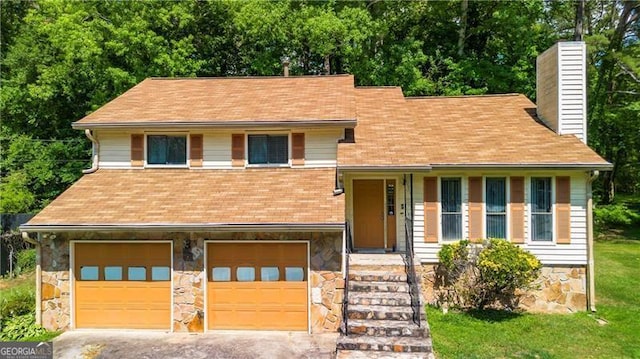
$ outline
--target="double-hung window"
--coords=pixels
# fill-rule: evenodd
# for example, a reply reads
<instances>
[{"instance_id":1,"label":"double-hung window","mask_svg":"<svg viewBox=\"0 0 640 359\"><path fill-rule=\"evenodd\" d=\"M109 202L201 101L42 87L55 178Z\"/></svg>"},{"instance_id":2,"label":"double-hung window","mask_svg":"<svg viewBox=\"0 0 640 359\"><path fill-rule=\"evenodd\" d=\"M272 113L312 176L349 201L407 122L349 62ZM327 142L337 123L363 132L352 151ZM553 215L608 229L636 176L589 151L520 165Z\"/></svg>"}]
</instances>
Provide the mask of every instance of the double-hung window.
<instances>
[{"instance_id":1,"label":"double-hung window","mask_svg":"<svg viewBox=\"0 0 640 359\"><path fill-rule=\"evenodd\" d=\"M187 155L187 144L186 135L147 135L147 163L151 165L186 165Z\"/></svg>"},{"instance_id":2,"label":"double-hung window","mask_svg":"<svg viewBox=\"0 0 640 359\"><path fill-rule=\"evenodd\" d=\"M485 190L486 204L486 238L506 238L506 178L486 178Z\"/></svg>"},{"instance_id":3,"label":"double-hung window","mask_svg":"<svg viewBox=\"0 0 640 359\"><path fill-rule=\"evenodd\" d=\"M262 164L273 165L287 164L289 155L288 150L288 135L248 135L248 154L249 164Z\"/></svg>"},{"instance_id":4,"label":"double-hung window","mask_svg":"<svg viewBox=\"0 0 640 359\"><path fill-rule=\"evenodd\" d=\"M531 180L531 222L532 228L531 241L552 241L553 226L552 215L552 182L550 177L533 177Z\"/></svg>"},{"instance_id":5,"label":"double-hung window","mask_svg":"<svg viewBox=\"0 0 640 359\"><path fill-rule=\"evenodd\" d=\"M462 213L461 178L441 178L441 185L442 227L442 240L457 240L462 239Z\"/></svg>"}]
</instances>

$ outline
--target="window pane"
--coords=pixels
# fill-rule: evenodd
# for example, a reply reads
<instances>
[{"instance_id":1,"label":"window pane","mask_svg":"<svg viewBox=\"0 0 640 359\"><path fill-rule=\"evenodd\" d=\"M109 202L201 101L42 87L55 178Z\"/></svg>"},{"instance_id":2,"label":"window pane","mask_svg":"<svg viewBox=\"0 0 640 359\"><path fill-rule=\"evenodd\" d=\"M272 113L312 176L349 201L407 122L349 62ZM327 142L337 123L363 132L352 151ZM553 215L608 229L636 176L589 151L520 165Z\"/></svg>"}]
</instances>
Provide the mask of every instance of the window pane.
<instances>
[{"instance_id":1,"label":"window pane","mask_svg":"<svg viewBox=\"0 0 640 359\"><path fill-rule=\"evenodd\" d=\"M238 267L236 273L237 281L255 281L255 268L253 267Z\"/></svg>"},{"instance_id":2,"label":"window pane","mask_svg":"<svg viewBox=\"0 0 640 359\"><path fill-rule=\"evenodd\" d=\"M98 266L81 266L80 271L80 280L98 280L99 274Z\"/></svg>"},{"instance_id":3,"label":"window pane","mask_svg":"<svg viewBox=\"0 0 640 359\"><path fill-rule=\"evenodd\" d=\"M269 136L268 147L268 162L274 164L284 164L288 163L288 136Z\"/></svg>"},{"instance_id":4,"label":"window pane","mask_svg":"<svg viewBox=\"0 0 640 359\"><path fill-rule=\"evenodd\" d=\"M230 281L231 279L231 271L230 267L214 267L212 270L212 280L215 281Z\"/></svg>"},{"instance_id":5,"label":"window pane","mask_svg":"<svg viewBox=\"0 0 640 359\"><path fill-rule=\"evenodd\" d=\"M267 135L248 135L248 141L249 163L252 164L267 164Z\"/></svg>"},{"instance_id":6,"label":"window pane","mask_svg":"<svg viewBox=\"0 0 640 359\"><path fill-rule=\"evenodd\" d=\"M531 182L532 208L532 212L538 212L551 213L551 178L532 178Z\"/></svg>"},{"instance_id":7,"label":"window pane","mask_svg":"<svg viewBox=\"0 0 640 359\"><path fill-rule=\"evenodd\" d=\"M108 266L104 268L104 276L105 280L122 280L122 267L120 266Z\"/></svg>"},{"instance_id":8,"label":"window pane","mask_svg":"<svg viewBox=\"0 0 640 359\"><path fill-rule=\"evenodd\" d=\"M486 208L488 213L506 213L506 182L504 178L486 178Z\"/></svg>"},{"instance_id":9,"label":"window pane","mask_svg":"<svg viewBox=\"0 0 640 359\"><path fill-rule=\"evenodd\" d=\"M167 164L186 164L186 136L167 136Z\"/></svg>"},{"instance_id":10,"label":"window pane","mask_svg":"<svg viewBox=\"0 0 640 359\"><path fill-rule=\"evenodd\" d=\"M128 280L133 281L145 281L146 279L146 268L144 267L128 267Z\"/></svg>"},{"instance_id":11,"label":"window pane","mask_svg":"<svg viewBox=\"0 0 640 359\"><path fill-rule=\"evenodd\" d=\"M147 138L147 162L150 164L166 164L167 160L166 156L167 150L166 148L167 144L167 140L166 136L154 135L148 135Z\"/></svg>"},{"instance_id":12,"label":"window pane","mask_svg":"<svg viewBox=\"0 0 640 359\"><path fill-rule=\"evenodd\" d=\"M152 276L151 280L154 281L166 281L170 280L170 268L165 266L153 266L152 269L152 273L151 271Z\"/></svg>"},{"instance_id":13,"label":"window pane","mask_svg":"<svg viewBox=\"0 0 640 359\"><path fill-rule=\"evenodd\" d=\"M532 214L532 240L537 241L552 241L552 214Z\"/></svg>"},{"instance_id":14,"label":"window pane","mask_svg":"<svg viewBox=\"0 0 640 359\"><path fill-rule=\"evenodd\" d=\"M262 267L261 270L261 280L264 281L278 281L279 279L279 268L277 267Z\"/></svg>"},{"instance_id":15,"label":"window pane","mask_svg":"<svg viewBox=\"0 0 640 359\"><path fill-rule=\"evenodd\" d=\"M450 212L461 212L461 182L459 178L442 178L441 183L442 209L443 213Z\"/></svg>"},{"instance_id":16,"label":"window pane","mask_svg":"<svg viewBox=\"0 0 640 359\"><path fill-rule=\"evenodd\" d=\"M285 280L288 281L304 281L304 271L302 267L285 267Z\"/></svg>"},{"instance_id":17,"label":"window pane","mask_svg":"<svg viewBox=\"0 0 640 359\"><path fill-rule=\"evenodd\" d=\"M444 240L457 240L462 239L462 233L461 214L442 214L442 235Z\"/></svg>"},{"instance_id":18,"label":"window pane","mask_svg":"<svg viewBox=\"0 0 640 359\"><path fill-rule=\"evenodd\" d=\"M486 220L487 218L486 227L486 234L487 238L495 238L506 239L506 214L488 214Z\"/></svg>"}]
</instances>

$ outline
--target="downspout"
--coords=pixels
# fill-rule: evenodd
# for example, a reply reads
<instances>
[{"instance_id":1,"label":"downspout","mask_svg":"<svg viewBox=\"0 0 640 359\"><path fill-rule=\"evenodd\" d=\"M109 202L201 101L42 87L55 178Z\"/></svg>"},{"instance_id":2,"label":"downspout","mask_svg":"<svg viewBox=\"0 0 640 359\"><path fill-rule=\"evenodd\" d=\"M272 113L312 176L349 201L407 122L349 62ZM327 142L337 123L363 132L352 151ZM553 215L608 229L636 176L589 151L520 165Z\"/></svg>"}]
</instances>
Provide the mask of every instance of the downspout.
<instances>
[{"instance_id":1,"label":"downspout","mask_svg":"<svg viewBox=\"0 0 640 359\"><path fill-rule=\"evenodd\" d=\"M42 288L41 261L41 246L39 241L34 240L30 238L27 232L22 232L22 239L26 242L34 245L36 250L36 287L35 320L37 325L42 325L42 312L41 308ZM40 240L40 233L38 233L38 237Z\"/></svg>"},{"instance_id":2,"label":"downspout","mask_svg":"<svg viewBox=\"0 0 640 359\"><path fill-rule=\"evenodd\" d=\"M587 296L588 310L592 312L596 312L595 301L595 283L594 260L594 251L593 247L594 243L593 224L593 211L592 207L593 203L592 186L593 181L598 177L599 171L596 170L591 172L587 181L587 236L587 260L588 258L587 269L588 273Z\"/></svg>"},{"instance_id":3,"label":"downspout","mask_svg":"<svg viewBox=\"0 0 640 359\"><path fill-rule=\"evenodd\" d=\"M93 154L92 159L92 167L88 169L83 170L82 173L84 174L88 174L93 173L97 171L99 167L99 143L96 138L94 138L91 132L91 130L87 129L85 129L85 134L88 139L92 142L92 150Z\"/></svg>"}]
</instances>

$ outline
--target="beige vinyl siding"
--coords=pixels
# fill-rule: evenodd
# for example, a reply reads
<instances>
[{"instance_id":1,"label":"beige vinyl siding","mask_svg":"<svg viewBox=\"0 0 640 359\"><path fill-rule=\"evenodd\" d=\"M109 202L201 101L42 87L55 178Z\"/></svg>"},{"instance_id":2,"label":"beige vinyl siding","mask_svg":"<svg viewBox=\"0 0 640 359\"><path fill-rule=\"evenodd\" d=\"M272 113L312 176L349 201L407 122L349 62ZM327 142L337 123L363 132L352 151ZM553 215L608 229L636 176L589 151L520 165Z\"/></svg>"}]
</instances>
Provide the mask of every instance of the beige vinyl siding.
<instances>
[{"instance_id":1,"label":"beige vinyl siding","mask_svg":"<svg viewBox=\"0 0 640 359\"><path fill-rule=\"evenodd\" d=\"M99 131L96 135L100 145L99 162L99 166L102 168L131 168L131 133L127 132L105 131Z\"/></svg>"},{"instance_id":2,"label":"beige vinyl siding","mask_svg":"<svg viewBox=\"0 0 640 359\"><path fill-rule=\"evenodd\" d=\"M586 176L583 172L571 173L566 172L560 173L540 173L526 172L517 173L513 172L512 176L525 176L525 220L524 224L525 236L525 243L523 247L537 256L545 265L552 264L586 264L586 240L587 234L586 211ZM531 195L530 182L531 176L551 177L558 176L571 176L571 244L563 244L545 243L530 243L530 208L529 204ZM424 225L423 182L424 176L415 174L414 179L414 252L423 263L434 263L438 262L437 254L443 242L435 243L424 243ZM509 174L494 172L471 172L463 176L463 209L464 213L463 234L468 235L468 204L468 186L466 182L469 176L476 176L509 177ZM449 177L456 177L452 174L435 171L428 176Z\"/></svg>"},{"instance_id":3,"label":"beige vinyl siding","mask_svg":"<svg viewBox=\"0 0 640 359\"><path fill-rule=\"evenodd\" d=\"M336 166L338 141L343 135L343 130L337 129L333 130L314 130L300 131L305 133L305 167L332 167Z\"/></svg>"},{"instance_id":4,"label":"beige vinyl siding","mask_svg":"<svg viewBox=\"0 0 640 359\"><path fill-rule=\"evenodd\" d=\"M215 131L217 132L204 132L203 151L203 168L226 169L232 168L231 150L232 150L231 142L232 136L231 137L232 132Z\"/></svg>"}]
</instances>

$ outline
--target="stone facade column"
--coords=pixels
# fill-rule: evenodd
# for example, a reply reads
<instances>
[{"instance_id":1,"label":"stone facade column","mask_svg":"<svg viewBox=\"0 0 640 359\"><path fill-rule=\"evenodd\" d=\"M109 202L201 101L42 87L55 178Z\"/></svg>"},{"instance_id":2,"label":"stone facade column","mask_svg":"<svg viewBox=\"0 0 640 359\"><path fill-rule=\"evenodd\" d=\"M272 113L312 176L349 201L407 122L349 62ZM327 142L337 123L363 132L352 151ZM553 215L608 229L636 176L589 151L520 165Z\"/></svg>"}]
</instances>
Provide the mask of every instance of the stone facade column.
<instances>
[{"instance_id":1,"label":"stone facade column","mask_svg":"<svg viewBox=\"0 0 640 359\"><path fill-rule=\"evenodd\" d=\"M42 326L47 329L52 331L65 330L70 327L70 316L71 312L70 295L70 264L69 241L54 234L50 233L43 233L41 237L41 310Z\"/></svg>"},{"instance_id":2,"label":"stone facade column","mask_svg":"<svg viewBox=\"0 0 640 359\"><path fill-rule=\"evenodd\" d=\"M204 332L204 287L206 284L204 281L204 242L203 238L193 239L186 236L183 238L178 238L174 239L173 248L173 330L176 332Z\"/></svg>"},{"instance_id":3,"label":"stone facade column","mask_svg":"<svg viewBox=\"0 0 640 359\"><path fill-rule=\"evenodd\" d=\"M337 331L342 321L342 312L344 293L344 279L341 272L342 246L342 233L325 233L311 239L310 244L310 282L311 292L310 297L311 332L316 333Z\"/></svg>"}]
</instances>

